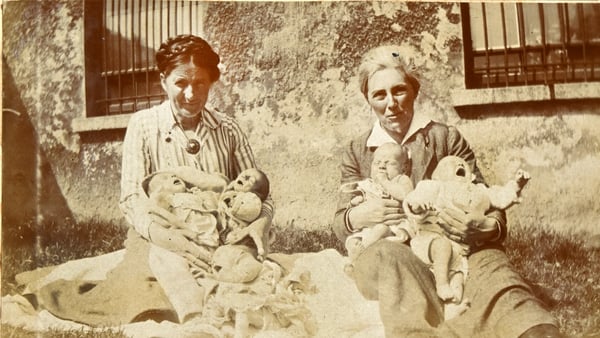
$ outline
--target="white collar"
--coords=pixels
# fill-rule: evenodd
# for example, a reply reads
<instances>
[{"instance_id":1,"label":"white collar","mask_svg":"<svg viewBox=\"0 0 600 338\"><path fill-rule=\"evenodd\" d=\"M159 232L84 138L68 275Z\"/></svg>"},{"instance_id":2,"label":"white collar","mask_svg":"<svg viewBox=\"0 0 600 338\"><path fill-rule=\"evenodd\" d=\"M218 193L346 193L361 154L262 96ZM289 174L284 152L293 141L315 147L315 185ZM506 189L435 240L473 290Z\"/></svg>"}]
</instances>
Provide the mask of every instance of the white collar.
<instances>
[{"instance_id":1,"label":"white collar","mask_svg":"<svg viewBox=\"0 0 600 338\"><path fill-rule=\"evenodd\" d=\"M385 143L397 143L381 126L377 118L370 134L367 140L367 147L378 147ZM414 114L410 125L408 130L403 139L401 144L403 144L414 134L421 129L426 127L432 120L428 117L422 114Z\"/></svg>"}]
</instances>

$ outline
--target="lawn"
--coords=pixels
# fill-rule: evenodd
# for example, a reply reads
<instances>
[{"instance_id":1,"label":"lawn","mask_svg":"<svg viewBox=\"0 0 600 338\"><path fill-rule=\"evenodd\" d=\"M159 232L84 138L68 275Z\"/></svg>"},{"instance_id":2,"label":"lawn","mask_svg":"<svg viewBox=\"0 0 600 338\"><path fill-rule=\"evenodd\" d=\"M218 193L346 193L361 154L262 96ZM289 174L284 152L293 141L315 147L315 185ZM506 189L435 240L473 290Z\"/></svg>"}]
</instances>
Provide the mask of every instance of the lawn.
<instances>
[{"instance_id":1,"label":"lawn","mask_svg":"<svg viewBox=\"0 0 600 338\"><path fill-rule=\"evenodd\" d=\"M514 224L506 241L507 253L515 267L526 279L533 288L537 296L544 301L560 323L562 332L571 337L600 337L600 269L598 265L600 250L588 249L584 247L584 236L576 234L559 234L552 230L527 228ZM99 222L79 223L71 221L66 221L59 224L49 223L40 227L37 232L42 234L36 244L32 222L17 226L3 224L2 259L2 295L18 292L14 279L15 274L38 267L62 263L68 260L84 257L88 257L121 249L126 230L117 226ZM275 227L276 237L271 249L276 252L313 252L328 248L334 248L343 253L343 249L331 230L305 230L292 227ZM84 333L80 331L58 332L50 332L43 337L122 337L123 333L106 330L100 333ZM8 326L1 326L1 337L40 337L37 334Z\"/></svg>"}]
</instances>

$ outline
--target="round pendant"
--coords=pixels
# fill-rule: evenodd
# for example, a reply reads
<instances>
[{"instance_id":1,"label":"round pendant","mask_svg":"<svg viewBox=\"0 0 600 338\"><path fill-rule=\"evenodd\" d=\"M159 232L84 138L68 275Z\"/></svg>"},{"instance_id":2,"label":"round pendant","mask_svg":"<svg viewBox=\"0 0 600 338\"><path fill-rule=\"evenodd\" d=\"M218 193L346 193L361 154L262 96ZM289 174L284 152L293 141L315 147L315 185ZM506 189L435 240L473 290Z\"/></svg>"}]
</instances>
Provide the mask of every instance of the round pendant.
<instances>
[{"instance_id":1,"label":"round pendant","mask_svg":"<svg viewBox=\"0 0 600 338\"><path fill-rule=\"evenodd\" d=\"M189 139L186 146L186 151L190 154L196 154L198 153L200 149L200 142L194 139Z\"/></svg>"}]
</instances>

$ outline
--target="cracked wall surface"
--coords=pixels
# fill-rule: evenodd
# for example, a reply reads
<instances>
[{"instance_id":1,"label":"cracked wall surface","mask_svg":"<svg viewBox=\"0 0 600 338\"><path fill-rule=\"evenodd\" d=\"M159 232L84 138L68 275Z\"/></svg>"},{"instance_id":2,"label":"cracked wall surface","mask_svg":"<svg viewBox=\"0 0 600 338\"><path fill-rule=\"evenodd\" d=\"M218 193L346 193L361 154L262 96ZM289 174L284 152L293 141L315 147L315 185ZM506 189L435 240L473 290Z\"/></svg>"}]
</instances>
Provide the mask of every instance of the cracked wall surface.
<instances>
[{"instance_id":1,"label":"cracked wall surface","mask_svg":"<svg viewBox=\"0 0 600 338\"><path fill-rule=\"evenodd\" d=\"M471 117L461 116L451 104L451 90L464 87L461 21L458 5L450 3L356 2L291 2L287 3L239 2L207 3L204 33L221 55L224 69L221 81L214 86L211 103L225 113L235 116L248 135L259 165L271 178L272 192L277 208L275 221L278 226L294 225L304 228L329 227L335 209L341 149L354 136L371 128L373 118L358 88L356 70L362 54L370 48L382 44L397 44L418 70L422 85L416 104L417 112L427 112L433 119L456 125L475 149L481 168L489 183L504 183L518 167L530 171L533 177L524 191L524 202L508 211L511 223L548 226L568 231L600 232L596 218L600 211L600 201L594 196L600 189L600 178L596 173L600 163L600 109L596 103L586 101L506 104L481 108ZM85 113L82 1L27 1L5 3L3 56L27 115L30 119L60 194L74 218L122 221L118 205L122 132L77 134L71 130L71 121Z\"/></svg>"}]
</instances>

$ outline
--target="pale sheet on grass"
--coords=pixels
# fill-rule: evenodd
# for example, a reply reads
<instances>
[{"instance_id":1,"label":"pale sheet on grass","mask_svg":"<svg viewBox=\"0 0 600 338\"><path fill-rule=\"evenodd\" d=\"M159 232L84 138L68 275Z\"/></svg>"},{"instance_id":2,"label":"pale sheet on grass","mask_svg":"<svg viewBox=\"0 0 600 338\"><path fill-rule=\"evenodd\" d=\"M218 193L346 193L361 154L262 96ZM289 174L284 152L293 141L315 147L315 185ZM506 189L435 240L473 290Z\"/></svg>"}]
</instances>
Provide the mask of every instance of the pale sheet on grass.
<instances>
[{"instance_id":1,"label":"pale sheet on grass","mask_svg":"<svg viewBox=\"0 0 600 338\"><path fill-rule=\"evenodd\" d=\"M379 315L378 302L364 300L358 291L353 281L344 274L343 269L347 259L334 250L330 249L315 253L304 253L295 261L293 271L311 271L311 282L317 287L317 293L307 294L305 300L317 325L316 337L384 337L384 332ZM2 323L38 332L54 329L61 330L98 330L85 325L59 319L46 311L36 312L33 308L23 297L16 295L9 295L2 298ZM128 324L112 328L132 337L192 337L201 332L219 334L214 328L180 324L164 321L160 323L148 321ZM88 270L98 274L106 273L123 258L123 250L100 256L106 263L106 271L98 271L98 258L73 261L63 265L59 271L53 270L51 275L45 275L44 284L60 278L81 278ZM270 331L257 332L256 337L284 337L286 332Z\"/></svg>"}]
</instances>

